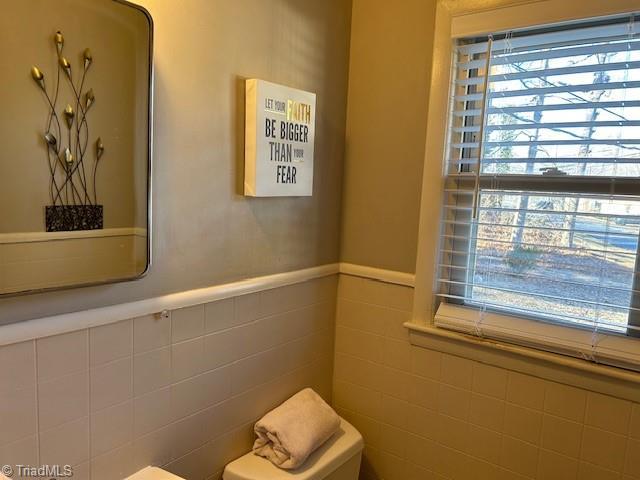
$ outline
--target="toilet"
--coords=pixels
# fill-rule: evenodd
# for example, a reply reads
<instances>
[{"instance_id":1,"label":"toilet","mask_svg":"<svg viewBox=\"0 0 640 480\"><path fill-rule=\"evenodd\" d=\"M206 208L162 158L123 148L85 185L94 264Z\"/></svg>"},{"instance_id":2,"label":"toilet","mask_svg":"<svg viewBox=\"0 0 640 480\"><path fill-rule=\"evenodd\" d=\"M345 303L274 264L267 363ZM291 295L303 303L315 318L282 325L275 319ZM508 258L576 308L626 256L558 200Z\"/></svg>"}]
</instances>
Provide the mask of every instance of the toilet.
<instances>
[{"instance_id":1,"label":"toilet","mask_svg":"<svg viewBox=\"0 0 640 480\"><path fill-rule=\"evenodd\" d=\"M225 468L223 475L223 480L358 480L362 452L364 444L361 434L350 424L342 418L339 430L324 444L311 454L303 466L295 470L284 470L277 467L268 460L250 452L228 464ZM157 467L149 466L124 480L185 480Z\"/></svg>"},{"instance_id":2,"label":"toilet","mask_svg":"<svg viewBox=\"0 0 640 480\"><path fill-rule=\"evenodd\" d=\"M277 467L268 460L250 452L226 465L223 475L223 480L357 480L358 478L363 447L363 440L361 434L345 420L341 419L340 429L323 445L317 450L311 454L303 466L295 470L284 470Z\"/></svg>"}]
</instances>

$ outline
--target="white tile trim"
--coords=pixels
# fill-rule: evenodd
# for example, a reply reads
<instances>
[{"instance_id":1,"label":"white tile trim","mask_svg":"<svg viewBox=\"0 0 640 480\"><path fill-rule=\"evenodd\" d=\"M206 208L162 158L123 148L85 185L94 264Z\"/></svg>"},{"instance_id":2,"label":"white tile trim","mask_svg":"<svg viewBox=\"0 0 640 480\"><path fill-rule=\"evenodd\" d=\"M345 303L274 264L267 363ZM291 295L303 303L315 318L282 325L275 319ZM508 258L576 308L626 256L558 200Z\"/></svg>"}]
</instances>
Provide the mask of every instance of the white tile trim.
<instances>
[{"instance_id":1,"label":"white tile trim","mask_svg":"<svg viewBox=\"0 0 640 480\"><path fill-rule=\"evenodd\" d=\"M197 305L213 301L285 286L339 273L340 267L338 262L299 270L246 279L234 282L176 293L142 300L36 319L0 326L0 346L107 324L141 316L160 313L162 311Z\"/></svg>"},{"instance_id":2,"label":"white tile trim","mask_svg":"<svg viewBox=\"0 0 640 480\"><path fill-rule=\"evenodd\" d=\"M342 262L344 263L340 263L340 273L371 279L389 283L411 287L414 287L415 283L415 275L413 274L389 270Z\"/></svg>"}]
</instances>

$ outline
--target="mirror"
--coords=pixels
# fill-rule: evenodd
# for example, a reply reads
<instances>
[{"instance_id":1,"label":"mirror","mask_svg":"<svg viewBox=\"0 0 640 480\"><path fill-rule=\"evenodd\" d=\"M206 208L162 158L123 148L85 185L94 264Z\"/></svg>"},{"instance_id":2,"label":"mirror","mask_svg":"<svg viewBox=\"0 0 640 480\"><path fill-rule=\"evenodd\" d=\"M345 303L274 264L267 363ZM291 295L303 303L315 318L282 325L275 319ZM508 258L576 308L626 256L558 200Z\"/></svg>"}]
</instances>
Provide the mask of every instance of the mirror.
<instances>
[{"instance_id":1,"label":"mirror","mask_svg":"<svg viewBox=\"0 0 640 480\"><path fill-rule=\"evenodd\" d=\"M4 4L0 22L0 43L3 47L3 67L0 71L0 232L0 295L5 295L134 279L144 275L150 263L151 87L152 83L152 19L144 9L122 0L18 0Z\"/></svg>"}]
</instances>

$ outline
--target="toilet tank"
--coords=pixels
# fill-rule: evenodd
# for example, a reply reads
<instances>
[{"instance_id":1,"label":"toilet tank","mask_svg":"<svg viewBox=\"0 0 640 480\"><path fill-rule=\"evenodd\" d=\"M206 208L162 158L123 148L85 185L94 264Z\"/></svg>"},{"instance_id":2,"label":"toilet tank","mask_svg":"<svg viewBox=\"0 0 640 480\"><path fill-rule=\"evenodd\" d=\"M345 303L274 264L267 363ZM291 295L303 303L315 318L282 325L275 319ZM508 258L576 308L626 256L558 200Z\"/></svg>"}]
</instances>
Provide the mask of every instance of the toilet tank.
<instances>
[{"instance_id":1,"label":"toilet tank","mask_svg":"<svg viewBox=\"0 0 640 480\"><path fill-rule=\"evenodd\" d=\"M295 470L284 470L277 467L268 460L251 452L226 465L222 480L358 480L363 443L362 435L345 420L341 419L340 429L323 445L310 456L302 467Z\"/></svg>"}]
</instances>

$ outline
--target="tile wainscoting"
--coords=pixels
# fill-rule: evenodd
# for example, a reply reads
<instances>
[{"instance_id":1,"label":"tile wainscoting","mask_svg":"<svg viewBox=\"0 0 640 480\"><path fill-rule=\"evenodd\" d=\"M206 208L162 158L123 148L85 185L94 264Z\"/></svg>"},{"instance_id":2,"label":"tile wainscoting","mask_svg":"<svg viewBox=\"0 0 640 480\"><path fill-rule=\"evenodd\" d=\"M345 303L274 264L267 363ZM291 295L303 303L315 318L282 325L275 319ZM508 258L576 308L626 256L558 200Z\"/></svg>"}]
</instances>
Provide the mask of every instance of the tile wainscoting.
<instances>
[{"instance_id":1,"label":"tile wainscoting","mask_svg":"<svg viewBox=\"0 0 640 480\"><path fill-rule=\"evenodd\" d=\"M336 274L317 279L170 311L168 316L150 315L0 347L0 464L24 465L73 464L75 480L119 480L147 465L159 465L189 480L218 478L225 463L251 449L253 439L252 426L256 419L303 387L311 386L331 402L336 284Z\"/></svg>"},{"instance_id":2,"label":"tile wainscoting","mask_svg":"<svg viewBox=\"0 0 640 480\"><path fill-rule=\"evenodd\" d=\"M412 318L413 288L340 274L338 289L333 402L339 412L362 432L366 445L361 478L368 480L610 480L640 480L640 405L627 401L409 344L407 329L401 325Z\"/></svg>"}]
</instances>

